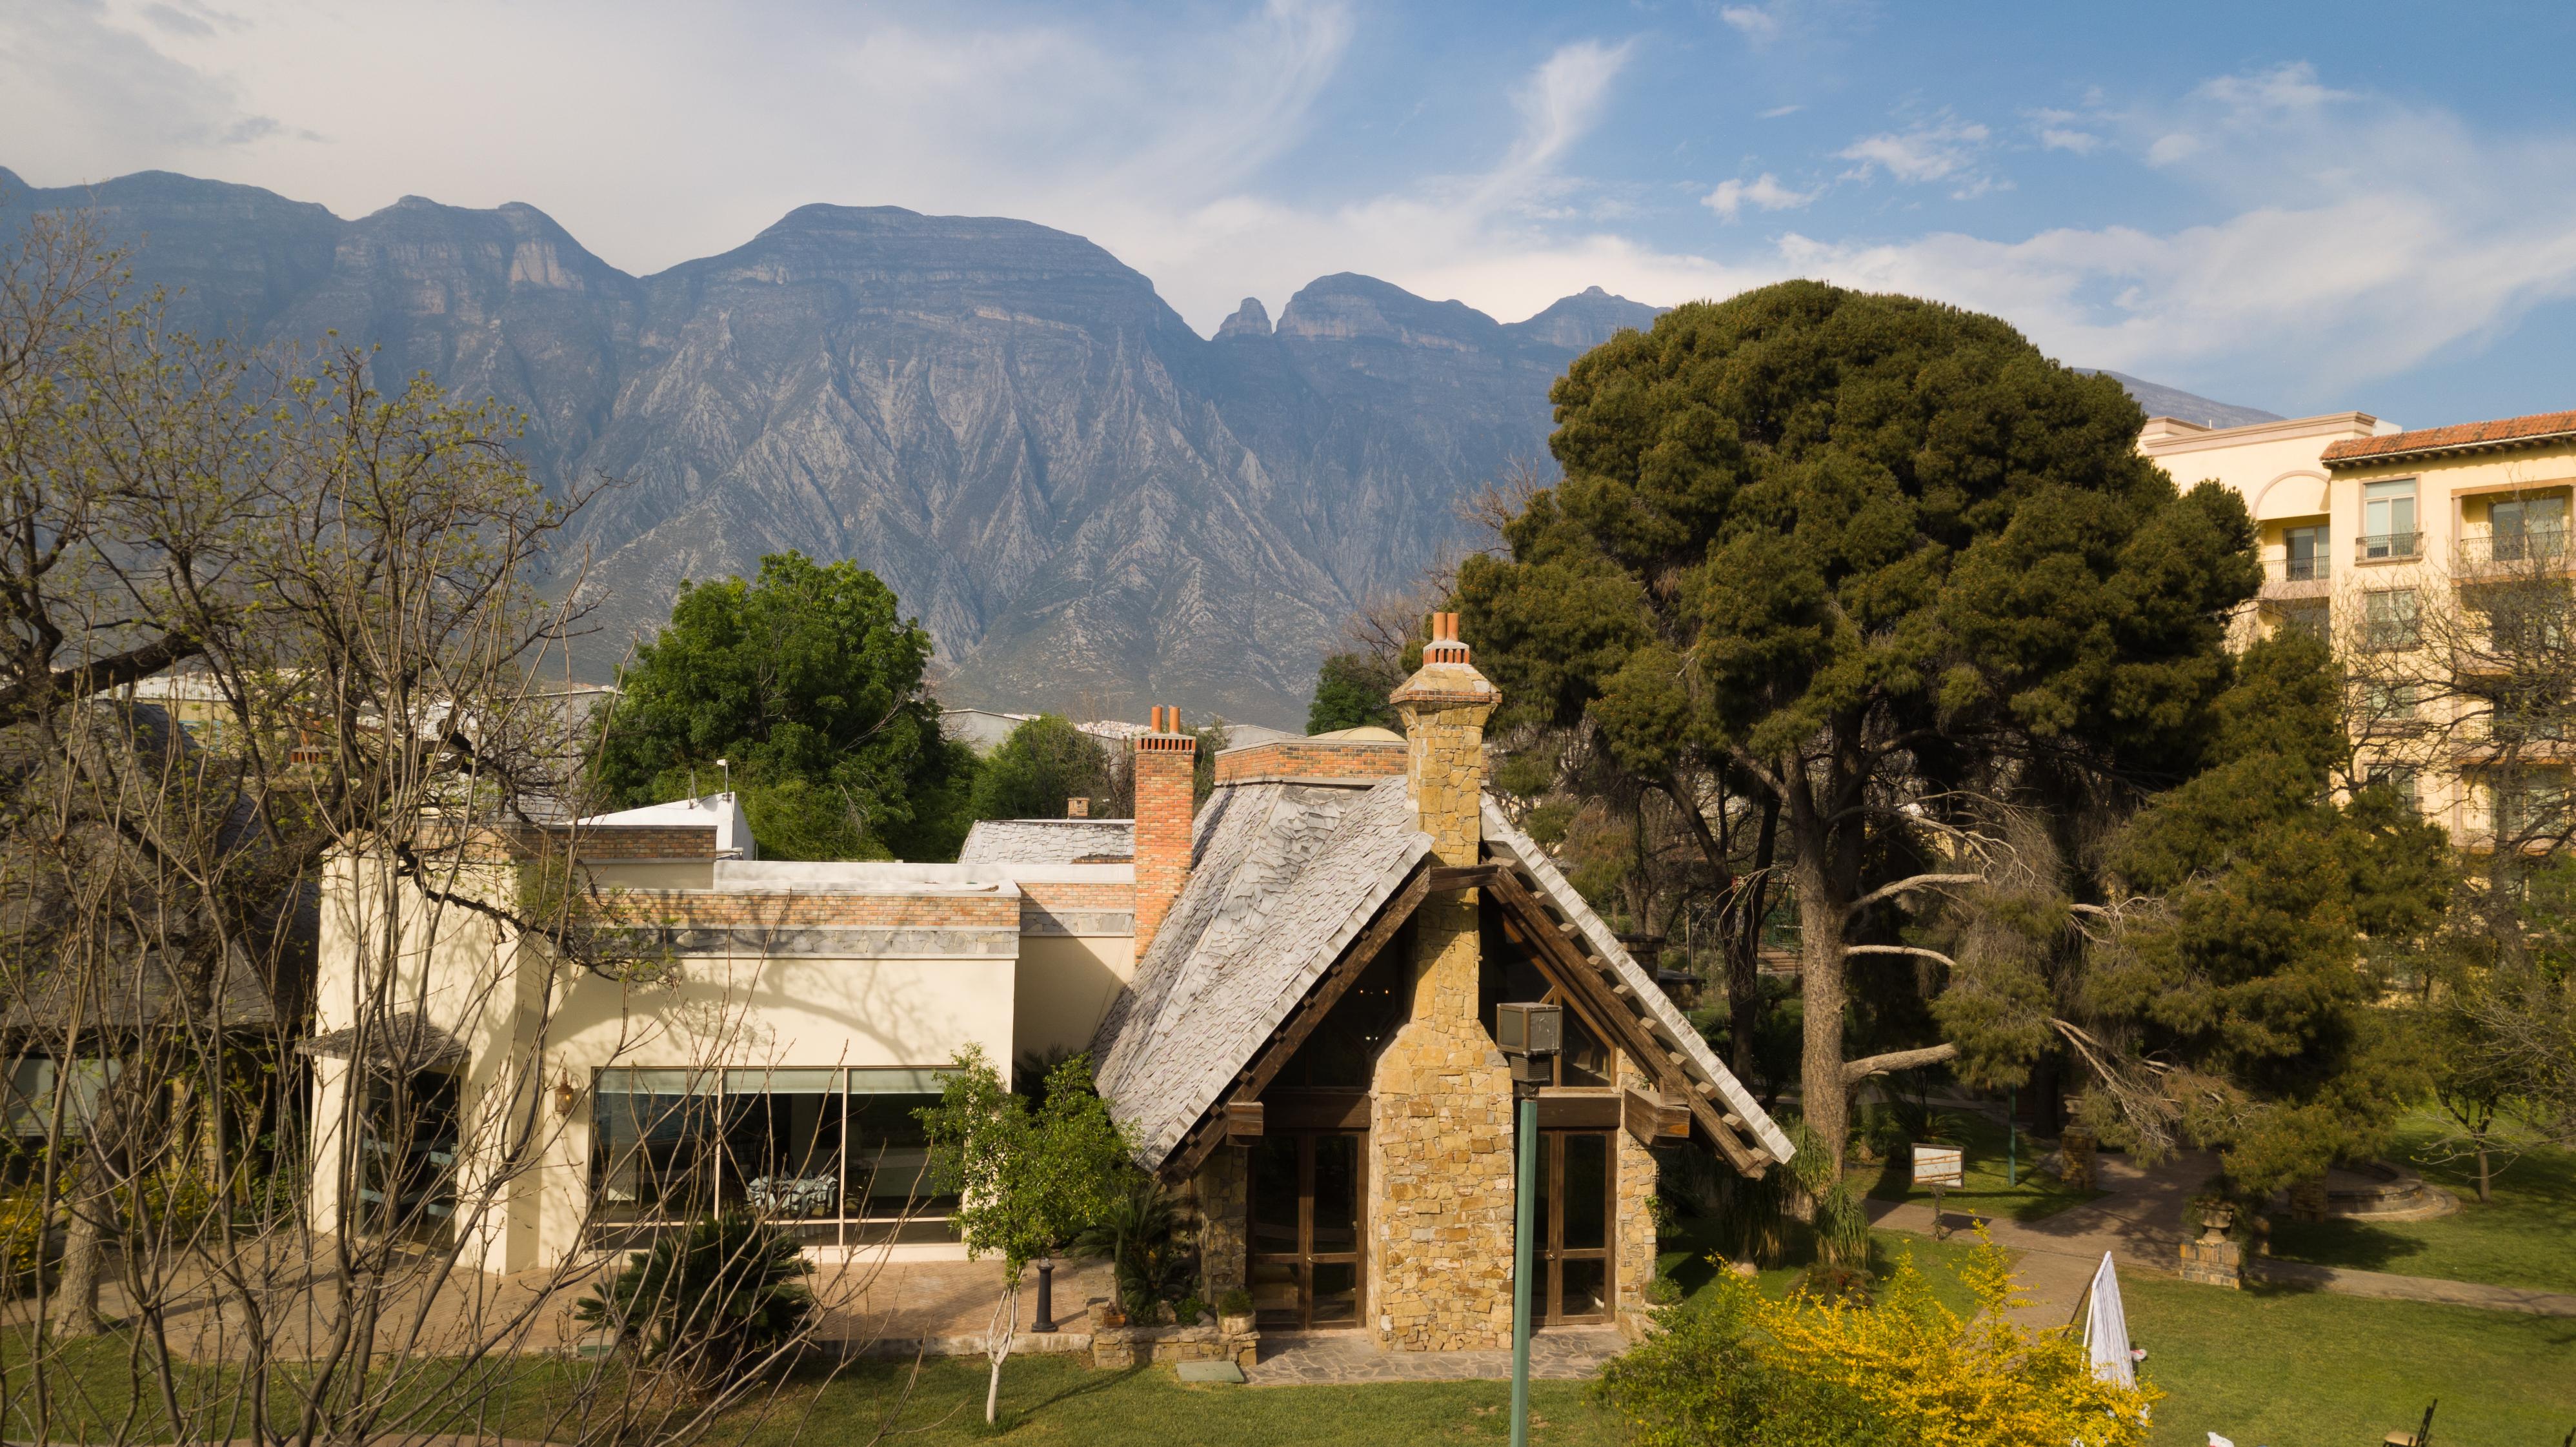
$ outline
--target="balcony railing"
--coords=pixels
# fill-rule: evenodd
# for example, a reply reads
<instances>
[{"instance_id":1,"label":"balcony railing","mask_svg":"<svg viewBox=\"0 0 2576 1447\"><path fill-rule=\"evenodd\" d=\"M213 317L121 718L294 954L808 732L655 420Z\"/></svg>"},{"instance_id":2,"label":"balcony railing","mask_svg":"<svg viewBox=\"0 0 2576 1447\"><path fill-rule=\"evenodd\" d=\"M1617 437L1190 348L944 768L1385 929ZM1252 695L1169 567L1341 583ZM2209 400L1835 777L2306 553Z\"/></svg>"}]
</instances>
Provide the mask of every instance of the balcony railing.
<instances>
[{"instance_id":1,"label":"balcony railing","mask_svg":"<svg viewBox=\"0 0 2576 1447\"><path fill-rule=\"evenodd\" d=\"M2460 539L2455 547L2457 570L2468 576L2507 576L2521 573L2554 574L2564 569L2570 561L2569 532L2564 528L2522 530Z\"/></svg>"},{"instance_id":2,"label":"balcony railing","mask_svg":"<svg viewBox=\"0 0 2576 1447\"><path fill-rule=\"evenodd\" d=\"M2420 558L2423 534L2419 531L2363 534L2356 539L2356 561L2367 562Z\"/></svg>"},{"instance_id":3,"label":"balcony railing","mask_svg":"<svg viewBox=\"0 0 2576 1447\"><path fill-rule=\"evenodd\" d=\"M2321 596L2330 580L2330 560L2324 554L2265 559L2265 581L2263 591L2266 597L2285 598Z\"/></svg>"}]
</instances>

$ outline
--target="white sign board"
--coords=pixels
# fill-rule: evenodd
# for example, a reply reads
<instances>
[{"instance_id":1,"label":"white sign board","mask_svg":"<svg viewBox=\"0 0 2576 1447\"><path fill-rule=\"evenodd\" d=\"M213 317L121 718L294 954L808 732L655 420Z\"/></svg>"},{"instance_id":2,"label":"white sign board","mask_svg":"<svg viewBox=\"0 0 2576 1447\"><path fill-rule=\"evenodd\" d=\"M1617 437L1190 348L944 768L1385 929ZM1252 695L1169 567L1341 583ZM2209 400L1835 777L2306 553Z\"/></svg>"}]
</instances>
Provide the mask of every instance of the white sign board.
<instances>
[{"instance_id":1,"label":"white sign board","mask_svg":"<svg viewBox=\"0 0 2576 1447\"><path fill-rule=\"evenodd\" d=\"M1933 1186L1956 1187L1963 1185L1963 1149L1916 1145L1912 1150L1913 1183L1917 1186Z\"/></svg>"}]
</instances>

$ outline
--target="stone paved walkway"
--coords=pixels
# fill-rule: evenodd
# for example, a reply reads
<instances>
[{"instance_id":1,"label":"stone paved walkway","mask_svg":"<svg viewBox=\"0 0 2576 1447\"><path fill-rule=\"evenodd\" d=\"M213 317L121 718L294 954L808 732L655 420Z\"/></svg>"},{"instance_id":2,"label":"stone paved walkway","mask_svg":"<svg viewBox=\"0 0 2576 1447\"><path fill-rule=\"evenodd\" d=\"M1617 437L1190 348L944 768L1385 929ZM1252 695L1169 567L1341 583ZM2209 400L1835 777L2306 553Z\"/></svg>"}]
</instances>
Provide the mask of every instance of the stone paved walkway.
<instances>
[{"instance_id":1,"label":"stone paved walkway","mask_svg":"<svg viewBox=\"0 0 2576 1447\"><path fill-rule=\"evenodd\" d=\"M1513 1356L1508 1349L1443 1352L1391 1352L1378 1350L1368 1332L1265 1334L1258 1363L1245 1371L1251 1385L1319 1385L1413 1381L1509 1380ZM1579 1379L1591 1377L1627 1344L1616 1328L1562 1327L1541 1330L1532 1337L1531 1370L1532 1379Z\"/></svg>"}]
</instances>

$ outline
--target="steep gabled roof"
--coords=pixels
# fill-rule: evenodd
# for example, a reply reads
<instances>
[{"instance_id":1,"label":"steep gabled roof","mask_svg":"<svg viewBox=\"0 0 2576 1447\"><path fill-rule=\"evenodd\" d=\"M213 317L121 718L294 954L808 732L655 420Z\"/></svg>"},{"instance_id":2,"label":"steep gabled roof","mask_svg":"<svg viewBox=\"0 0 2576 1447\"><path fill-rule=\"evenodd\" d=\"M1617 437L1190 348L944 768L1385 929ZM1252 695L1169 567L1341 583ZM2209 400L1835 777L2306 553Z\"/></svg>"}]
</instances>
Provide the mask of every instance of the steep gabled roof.
<instances>
[{"instance_id":1,"label":"steep gabled roof","mask_svg":"<svg viewBox=\"0 0 2576 1447\"><path fill-rule=\"evenodd\" d=\"M1199 817L1190 881L1095 1038L1099 1086L1117 1119L1133 1133L1144 1165L1159 1170L1418 866L1432 862L1430 837L1419 830L1401 777L1363 789L1277 781L1221 787ZM1514 869L1527 887L1577 928L1590 952L1636 999L1657 1041L1680 1058L1679 1068L1694 1084L1706 1084L1772 1160L1786 1161L1794 1148L1655 983L1536 846L1486 799L1483 826L1487 860Z\"/></svg>"},{"instance_id":2,"label":"steep gabled roof","mask_svg":"<svg viewBox=\"0 0 2576 1447\"><path fill-rule=\"evenodd\" d=\"M1432 839L1418 829L1400 778L1364 790L1278 782L1219 789L1199 815L1190 880L1095 1038L1099 1085L1115 1116L1132 1132L1144 1163L1157 1168L1430 850Z\"/></svg>"},{"instance_id":3,"label":"steep gabled roof","mask_svg":"<svg viewBox=\"0 0 2576 1447\"><path fill-rule=\"evenodd\" d=\"M1712 1083L1729 1110L1743 1119L1746 1129L1776 1161L1786 1162L1795 1152L1790 1142L1655 981L1653 974L1627 953L1614 934L1548 860L1536 844L1510 823L1489 795L1483 805L1484 844L1488 858L1515 865L1536 884L1539 893L1581 931L1593 954L1610 966L1657 1025L1656 1037L1685 1057L1685 1071L1696 1082Z\"/></svg>"}]
</instances>

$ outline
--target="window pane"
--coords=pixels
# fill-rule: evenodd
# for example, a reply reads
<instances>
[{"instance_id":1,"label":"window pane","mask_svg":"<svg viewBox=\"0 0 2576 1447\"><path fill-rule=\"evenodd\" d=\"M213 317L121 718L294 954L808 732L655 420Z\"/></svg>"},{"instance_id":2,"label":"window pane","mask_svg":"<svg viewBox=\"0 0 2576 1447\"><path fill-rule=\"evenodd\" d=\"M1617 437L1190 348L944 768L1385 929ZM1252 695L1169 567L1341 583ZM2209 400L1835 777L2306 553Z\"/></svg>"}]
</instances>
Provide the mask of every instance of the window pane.
<instances>
[{"instance_id":1,"label":"window pane","mask_svg":"<svg viewBox=\"0 0 2576 1447\"><path fill-rule=\"evenodd\" d=\"M797 1070L753 1069L725 1071L726 1091L739 1094L818 1094L835 1092L839 1087L841 1071L829 1069L806 1069Z\"/></svg>"},{"instance_id":2,"label":"window pane","mask_svg":"<svg viewBox=\"0 0 2576 1447\"><path fill-rule=\"evenodd\" d=\"M946 1211L950 1199L930 1195L927 1140L917 1112L938 1105L937 1093L854 1092L847 1097L848 1181L852 1214L874 1218L893 1217L907 1212ZM850 1073L855 1086L861 1076L885 1074L914 1078L910 1072L854 1071Z\"/></svg>"},{"instance_id":3,"label":"window pane","mask_svg":"<svg viewBox=\"0 0 2576 1447\"><path fill-rule=\"evenodd\" d=\"M597 1208L600 1219L614 1221L686 1219L706 1214L713 1207L716 1116L712 1097L606 1089L606 1080L593 1094L594 1137L593 1156Z\"/></svg>"},{"instance_id":4,"label":"window pane","mask_svg":"<svg viewBox=\"0 0 2576 1447\"><path fill-rule=\"evenodd\" d=\"M768 1218L798 1222L836 1218L840 1212L842 1097L818 1092L733 1097L725 1114L726 1166L723 1183L723 1205L740 1206Z\"/></svg>"},{"instance_id":5,"label":"window pane","mask_svg":"<svg viewBox=\"0 0 2576 1447\"><path fill-rule=\"evenodd\" d=\"M1358 1251L1359 1185L1359 1137L1351 1135L1327 1135L1314 1138L1314 1172L1311 1252L1321 1254Z\"/></svg>"},{"instance_id":6,"label":"window pane","mask_svg":"<svg viewBox=\"0 0 2576 1447\"><path fill-rule=\"evenodd\" d=\"M855 1068L847 1071L851 1094L925 1094L935 1097L940 1093L950 1072L943 1068Z\"/></svg>"},{"instance_id":7,"label":"window pane","mask_svg":"<svg viewBox=\"0 0 2576 1447\"><path fill-rule=\"evenodd\" d=\"M1251 1219L1250 1248L1255 1253L1294 1253L1300 1250L1299 1215L1300 1199L1299 1136L1282 1134L1263 1136L1250 1150L1249 1206Z\"/></svg>"},{"instance_id":8,"label":"window pane","mask_svg":"<svg viewBox=\"0 0 2576 1447\"><path fill-rule=\"evenodd\" d=\"M1312 1265L1313 1287L1312 1326L1350 1325L1358 1319L1357 1264L1348 1262L1320 1262Z\"/></svg>"},{"instance_id":9,"label":"window pane","mask_svg":"<svg viewBox=\"0 0 2576 1447\"><path fill-rule=\"evenodd\" d=\"M1565 1259L1559 1263L1560 1294L1560 1310L1565 1317L1605 1316L1610 1310L1607 1298L1607 1262L1599 1258L1586 1259Z\"/></svg>"},{"instance_id":10,"label":"window pane","mask_svg":"<svg viewBox=\"0 0 2576 1447\"><path fill-rule=\"evenodd\" d=\"M1606 1243L1610 1137L1606 1134L1585 1132L1564 1136L1565 1161L1563 1178L1564 1250L1601 1249Z\"/></svg>"},{"instance_id":11,"label":"window pane","mask_svg":"<svg viewBox=\"0 0 2576 1447\"><path fill-rule=\"evenodd\" d=\"M1262 1326L1293 1326L1301 1324L1301 1267L1291 1262L1254 1260L1249 1267L1249 1286L1257 1315L1256 1324Z\"/></svg>"}]
</instances>

